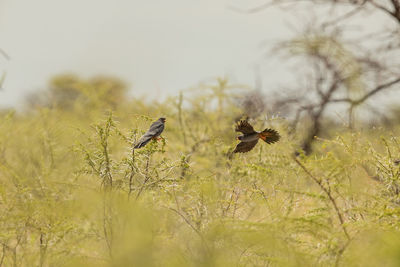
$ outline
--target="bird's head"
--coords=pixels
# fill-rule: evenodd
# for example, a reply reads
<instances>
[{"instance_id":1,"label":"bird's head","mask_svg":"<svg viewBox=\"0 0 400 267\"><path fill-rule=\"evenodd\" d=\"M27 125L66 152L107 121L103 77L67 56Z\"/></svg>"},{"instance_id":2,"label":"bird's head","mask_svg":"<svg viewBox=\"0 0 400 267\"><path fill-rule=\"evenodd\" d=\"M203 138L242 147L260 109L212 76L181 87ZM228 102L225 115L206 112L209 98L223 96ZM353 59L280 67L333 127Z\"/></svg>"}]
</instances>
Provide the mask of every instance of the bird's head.
<instances>
[{"instance_id":1,"label":"bird's head","mask_svg":"<svg viewBox=\"0 0 400 267\"><path fill-rule=\"evenodd\" d=\"M166 122L166 118L164 117L162 117L158 119L160 120L160 121L164 123Z\"/></svg>"}]
</instances>

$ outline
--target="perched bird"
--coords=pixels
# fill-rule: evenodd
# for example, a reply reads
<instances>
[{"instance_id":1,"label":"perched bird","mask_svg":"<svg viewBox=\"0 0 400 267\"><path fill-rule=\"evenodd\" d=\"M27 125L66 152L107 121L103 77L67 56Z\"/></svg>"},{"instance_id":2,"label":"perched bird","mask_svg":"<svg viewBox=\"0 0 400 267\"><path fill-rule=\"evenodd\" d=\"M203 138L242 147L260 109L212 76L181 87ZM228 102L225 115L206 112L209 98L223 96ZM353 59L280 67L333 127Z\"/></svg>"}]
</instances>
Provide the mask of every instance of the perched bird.
<instances>
[{"instance_id":1,"label":"perched bird","mask_svg":"<svg viewBox=\"0 0 400 267\"><path fill-rule=\"evenodd\" d=\"M279 133L275 130L267 128L263 131L259 132L255 131L252 125L249 124L247 120L240 120L236 126L235 131L243 133L243 135L238 136L237 139L241 141L236 147L233 153L242 153L247 152L254 148L260 138L264 141L269 144L277 142L280 138Z\"/></svg>"},{"instance_id":2,"label":"perched bird","mask_svg":"<svg viewBox=\"0 0 400 267\"><path fill-rule=\"evenodd\" d=\"M155 121L157 122L152 123L149 129L137 142L134 147L135 149L143 147L151 140L153 139L157 139L160 136L164 129L165 125L166 118L162 117Z\"/></svg>"}]
</instances>

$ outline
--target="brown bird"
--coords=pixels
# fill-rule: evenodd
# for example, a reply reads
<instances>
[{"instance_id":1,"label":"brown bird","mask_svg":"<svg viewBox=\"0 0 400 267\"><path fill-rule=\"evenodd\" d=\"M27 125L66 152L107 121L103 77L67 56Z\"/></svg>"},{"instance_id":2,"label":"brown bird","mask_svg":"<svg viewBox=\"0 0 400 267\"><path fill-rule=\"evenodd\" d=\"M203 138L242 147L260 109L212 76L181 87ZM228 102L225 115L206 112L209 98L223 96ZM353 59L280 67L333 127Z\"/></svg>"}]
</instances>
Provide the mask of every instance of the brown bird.
<instances>
[{"instance_id":1,"label":"brown bird","mask_svg":"<svg viewBox=\"0 0 400 267\"><path fill-rule=\"evenodd\" d=\"M247 120L240 120L236 126L235 131L243 133L243 135L238 136L237 139L241 141L236 147L233 153L244 153L249 151L253 149L257 143L260 138L267 143L270 144L277 142L280 138L279 133L275 130L268 128L261 132L258 132L254 130L253 126L249 124Z\"/></svg>"},{"instance_id":2,"label":"brown bird","mask_svg":"<svg viewBox=\"0 0 400 267\"><path fill-rule=\"evenodd\" d=\"M165 125L166 118L162 117L155 121L157 122L152 123L149 129L137 142L134 147L135 149L143 147L151 140L153 139L157 139L160 136L164 129Z\"/></svg>"}]
</instances>

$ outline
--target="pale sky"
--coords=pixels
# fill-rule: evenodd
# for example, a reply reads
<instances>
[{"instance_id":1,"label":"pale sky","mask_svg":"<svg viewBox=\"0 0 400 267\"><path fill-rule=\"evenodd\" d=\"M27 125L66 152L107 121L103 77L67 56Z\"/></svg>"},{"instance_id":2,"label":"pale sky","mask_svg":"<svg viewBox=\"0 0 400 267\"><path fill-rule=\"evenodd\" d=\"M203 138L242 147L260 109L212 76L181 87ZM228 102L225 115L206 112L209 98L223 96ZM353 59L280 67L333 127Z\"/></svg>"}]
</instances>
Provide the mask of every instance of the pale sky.
<instances>
[{"instance_id":1,"label":"pale sky","mask_svg":"<svg viewBox=\"0 0 400 267\"><path fill-rule=\"evenodd\" d=\"M249 6L255 6L263 1L253 0L245 1L231 0L54 0L0 0L0 46L11 58L10 62L0 58L2 69L8 71L3 91L0 91L0 106L14 106L20 103L26 93L45 88L48 81L53 75L67 72L89 77L98 74L114 75L126 81L134 92L149 98L175 94L181 90L218 76L228 76L235 82L254 85L254 69L258 65L263 75L263 87L276 86L285 75L275 60L270 60L264 56L265 49L262 44L270 47L291 34L287 24L290 14L274 9L251 15L233 11L227 7L233 5L245 7L244 2Z\"/></svg>"}]
</instances>

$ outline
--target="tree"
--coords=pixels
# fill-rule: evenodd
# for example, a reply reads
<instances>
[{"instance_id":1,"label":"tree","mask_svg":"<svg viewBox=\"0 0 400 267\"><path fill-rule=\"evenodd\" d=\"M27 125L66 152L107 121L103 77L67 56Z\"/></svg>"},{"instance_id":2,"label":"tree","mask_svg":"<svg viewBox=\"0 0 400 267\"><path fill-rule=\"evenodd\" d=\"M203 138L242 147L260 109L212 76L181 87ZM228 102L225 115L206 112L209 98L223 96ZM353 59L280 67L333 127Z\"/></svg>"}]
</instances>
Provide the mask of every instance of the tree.
<instances>
[{"instance_id":1,"label":"tree","mask_svg":"<svg viewBox=\"0 0 400 267\"><path fill-rule=\"evenodd\" d=\"M51 79L49 87L47 90L33 94L28 97L28 103L33 107L37 106L41 107L45 106L54 108L58 108L66 110L73 109L77 106L90 106L88 107L99 106L115 109L117 105L125 101L127 92L127 86L120 80L115 78L102 76L95 77L91 79L86 80L71 74L66 74L62 75L59 75Z\"/></svg>"},{"instance_id":2,"label":"tree","mask_svg":"<svg viewBox=\"0 0 400 267\"><path fill-rule=\"evenodd\" d=\"M296 80L296 85L290 85L289 90L275 100L275 111L285 112L292 120L293 131L301 121L309 120L307 133L301 145L306 154L312 153L312 144L316 136L321 135L323 122L326 118L327 111L334 107L338 110L345 108L347 123L350 128L354 127L355 110L371 111L385 117L385 111L380 113L375 104L376 96L390 89L400 89L400 61L398 55L400 48L400 0L377 1L373 0L308 0L304 1L286 0L270 0L259 6L244 11L249 13L260 12L272 6L284 6L288 12L294 12L306 4L313 4L313 9L308 12L316 12L317 19L305 27L303 32L298 36L290 40L282 42L277 50L282 52L299 67ZM364 26L361 34L354 39L354 33L347 27L354 24L362 28L366 20L363 15L371 13L382 13L386 15L385 28L376 33ZM323 10L326 6L330 7L329 11Z\"/></svg>"}]
</instances>

